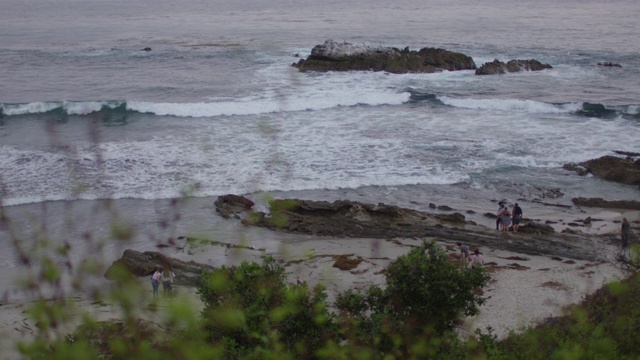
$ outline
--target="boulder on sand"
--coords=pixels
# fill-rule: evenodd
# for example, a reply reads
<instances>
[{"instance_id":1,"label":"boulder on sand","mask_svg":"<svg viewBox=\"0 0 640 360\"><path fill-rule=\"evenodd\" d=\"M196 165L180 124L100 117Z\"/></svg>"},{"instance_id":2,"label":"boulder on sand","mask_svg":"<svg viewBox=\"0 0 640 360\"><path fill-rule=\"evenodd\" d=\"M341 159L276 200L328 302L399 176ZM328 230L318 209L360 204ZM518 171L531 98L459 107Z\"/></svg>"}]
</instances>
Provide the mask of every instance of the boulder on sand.
<instances>
[{"instance_id":1,"label":"boulder on sand","mask_svg":"<svg viewBox=\"0 0 640 360\"><path fill-rule=\"evenodd\" d=\"M197 286L201 274L205 271L210 271L214 269L212 266L191 261L187 262L180 260L168 257L158 252L147 251L143 252L127 249L124 252L121 258L115 261L107 270L104 277L110 280L114 278L114 266L123 265L129 270L131 274L138 277L145 276L151 276L157 267L162 267L166 266L170 267L175 274L174 284L178 285Z\"/></svg>"}]
</instances>

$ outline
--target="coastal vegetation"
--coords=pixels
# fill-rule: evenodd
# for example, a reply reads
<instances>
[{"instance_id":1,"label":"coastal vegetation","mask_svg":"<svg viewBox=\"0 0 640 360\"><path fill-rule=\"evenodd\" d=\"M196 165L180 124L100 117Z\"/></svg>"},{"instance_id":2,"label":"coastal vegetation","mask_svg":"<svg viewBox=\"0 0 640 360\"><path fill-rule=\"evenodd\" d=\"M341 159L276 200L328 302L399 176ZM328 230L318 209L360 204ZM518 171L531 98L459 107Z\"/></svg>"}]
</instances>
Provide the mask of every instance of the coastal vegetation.
<instances>
[{"instance_id":1,"label":"coastal vegetation","mask_svg":"<svg viewBox=\"0 0 640 360\"><path fill-rule=\"evenodd\" d=\"M196 291L203 305L199 308L181 296L162 300L163 314L158 313L159 302L149 302L136 280L124 265L111 270L113 287L102 292L94 289L95 301L115 302L121 313L119 321L99 321L88 313L77 319L78 310L63 295L50 299L43 296L28 309L29 317L38 325L34 340L17 343L22 356L31 359L268 359L470 359L631 359L640 354L637 332L640 321L640 277L633 271L627 279L607 285L568 310L566 315L548 319L538 326L525 329L499 340L489 328L464 339L455 332L455 327L462 317L475 314L484 300L481 289L491 278L485 269L458 267L435 242L425 240L422 245L393 261L385 271L386 286L372 285L363 289L351 289L339 294L330 304L325 287L309 288L304 281L293 284L286 283L284 268L272 258L265 257L262 264L244 262L238 266L220 267L202 274ZM29 257L28 265L33 270L34 282L25 284L34 290L60 287L61 275L65 270L56 267L57 261L43 251L40 258ZM87 263L82 272L102 270L97 264ZM59 331L74 322L80 325L61 336ZM76 272L76 286L88 286ZM638 249L633 245L629 253L637 255Z\"/></svg>"}]
</instances>

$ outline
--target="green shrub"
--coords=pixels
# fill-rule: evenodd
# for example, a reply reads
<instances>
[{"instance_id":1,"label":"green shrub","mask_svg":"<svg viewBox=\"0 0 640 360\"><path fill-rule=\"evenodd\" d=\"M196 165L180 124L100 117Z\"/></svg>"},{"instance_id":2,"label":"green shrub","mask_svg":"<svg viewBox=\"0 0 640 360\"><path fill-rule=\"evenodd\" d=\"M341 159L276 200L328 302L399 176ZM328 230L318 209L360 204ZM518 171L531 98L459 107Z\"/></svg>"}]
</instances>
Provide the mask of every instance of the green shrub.
<instances>
[{"instance_id":1,"label":"green shrub","mask_svg":"<svg viewBox=\"0 0 640 360\"><path fill-rule=\"evenodd\" d=\"M372 347L383 353L390 352L404 357L426 351L424 355L435 356L434 349L442 355L441 349L453 349L459 347L449 333L459 321L462 315L475 315L484 300L477 291L491 279L488 272L481 268L459 268L448 260L445 251L433 242L426 242L397 259L386 269L386 288L371 286L362 291L351 289L339 294L334 305L341 311L341 326L345 331L345 336L352 343Z\"/></svg>"},{"instance_id":2,"label":"green shrub","mask_svg":"<svg viewBox=\"0 0 640 360\"><path fill-rule=\"evenodd\" d=\"M305 283L290 285L285 282L284 268L276 264L272 258L267 258L262 265L244 262L239 266L225 267L203 274L201 284L196 291L205 305L202 314L208 339L211 343L224 345L226 358L248 357L265 358L264 349L270 349L281 355L288 354L295 357L313 358L316 351L328 341L337 341L337 332L333 315L328 309L326 301L327 296L324 288L320 286L310 290Z\"/></svg>"}]
</instances>

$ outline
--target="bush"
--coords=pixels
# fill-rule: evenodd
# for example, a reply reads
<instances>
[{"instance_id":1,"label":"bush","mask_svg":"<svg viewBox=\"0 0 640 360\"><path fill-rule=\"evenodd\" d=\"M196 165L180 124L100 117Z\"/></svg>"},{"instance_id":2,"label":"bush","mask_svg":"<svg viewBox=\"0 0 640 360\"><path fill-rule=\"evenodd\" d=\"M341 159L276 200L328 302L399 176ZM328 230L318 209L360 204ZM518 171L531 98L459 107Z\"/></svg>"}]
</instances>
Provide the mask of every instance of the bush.
<instances>
[{"instance_id":1,"label":"bush","mask_svg":"<svg viewBox=\"0 0 640 360\"><path fill-rule=\"evenodd\" d=\"M484 300L479 294L478 290L487 284L490 278L488 272L481 268L468 268L458 269L456 265L447 260L447 254L434 242L425 242L422 246L397 259L387 268L386 275L387 287L383 289L377 286L372 286L362 291L351 289L338 295L334 306L341 311L342 328L348 329L347 336L349 340L358 344L373 346L384 352L415 355L417 350L414 346L423 343L426 337L431 342L427 348L434 349L433 340L438 339L437 348L453 346L452 337L447 334L458 322L462 315L475 315Z\"/></svg>"},{"instance_id":2,"label":"bush","mask_svg":"<svg viewBox=\"0 0 640 360\"><path fill-rule=\"evenodd\" d=\"M305 283L293 285L286 284L285 279L284 268L275 264L273 258L267 258L262 265L244 262L240 266L225 267L203 274L201 284L196 291L205 305L202 314L209 341L215 344L224 344L226 358L265 357L264 350L269 349L278 354L309 358L316 357L315 352L327 342L337 340L337 332L333 315L328 309L326 301L327 296L324 288L320 286L310 290Z\"/></svg>"}]
</instances>

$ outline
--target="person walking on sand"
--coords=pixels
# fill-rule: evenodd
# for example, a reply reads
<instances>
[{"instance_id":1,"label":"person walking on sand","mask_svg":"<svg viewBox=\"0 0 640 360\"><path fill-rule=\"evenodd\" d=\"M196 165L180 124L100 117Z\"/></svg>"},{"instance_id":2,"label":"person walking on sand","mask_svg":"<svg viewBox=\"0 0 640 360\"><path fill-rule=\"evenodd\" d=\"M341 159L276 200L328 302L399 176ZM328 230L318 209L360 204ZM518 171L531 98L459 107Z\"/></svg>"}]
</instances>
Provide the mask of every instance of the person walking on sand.
<instances>
[{"instance_id":1,"label":"person walking on sand","mask_svg":"<svg viewBox=\"0 0 640 360\"><path fill-rule=\"evenodd\" d=\"M482 253L478 250L480 249L475 249L474 253L471 257L470 263L470 267L480 267L484 265L484 259Z\"/></svg>"},{"instance_id":2,"label":"person walking on sand","mask_svg":"<svg viewBox=\"0 0 640 360\"><path fill-rule=\"evenodd\" d=\"M460 251L460 255L459 262L464 264L464 263L468 262L470 257L469 252L468 246L464 245L460 242L457 242L457 246L459 247Z\"/></svg>"},{"instance_id":3,"label":"person walking on sand","mask_svg":"<svg viewBox=\"0 0 640 360\"><path fill-rule=\"evenodd\" d=\"M520 221L522 220L523 214L522 210L516 202L513 207L512 218L513 227L513 231L514 233L518 232Z\"/></svg>"},{"instance_id":4,"label":"person walking on sand","mask_svg":"<svg viewBox=\"0 0 640 360\"><path fill-rule=\"evenodd\" d=\"M160 284L162 274L161 273L159 267L156 267L154 272L151 278L152 290L153 296L154 298L158 296L159 282Z\"/></svg>"},{"instance_id":5,"label":"person walking on sand","mask_svg":"<svg viewBox=\"0 0 640 360\"><path fill-rule=\"evenodd\" d=\"M630 225L626 217L624 217L622 221L621 228L621 232L622 246L626 248L629 244L629 239Z\"/></svg>"},{"instance_id":6,"label":"person walking on sand","mask_svg":"<svg viewBox=\"0 0 640 360\"><path fill-rule=\"evenodd\" d=\"M169 267L165 267L162 272L161 277L163 288L163 293L166 295L171 295L172 291L172 285L173 279L176 275L171 271Z\"/></svg>"}]
</instances>

